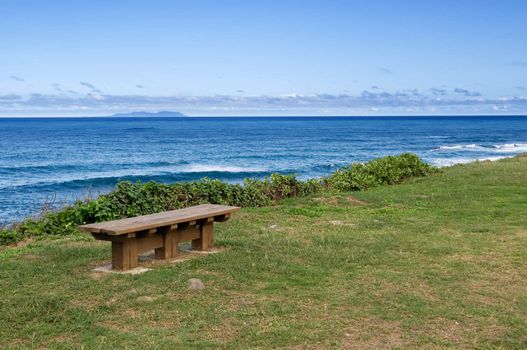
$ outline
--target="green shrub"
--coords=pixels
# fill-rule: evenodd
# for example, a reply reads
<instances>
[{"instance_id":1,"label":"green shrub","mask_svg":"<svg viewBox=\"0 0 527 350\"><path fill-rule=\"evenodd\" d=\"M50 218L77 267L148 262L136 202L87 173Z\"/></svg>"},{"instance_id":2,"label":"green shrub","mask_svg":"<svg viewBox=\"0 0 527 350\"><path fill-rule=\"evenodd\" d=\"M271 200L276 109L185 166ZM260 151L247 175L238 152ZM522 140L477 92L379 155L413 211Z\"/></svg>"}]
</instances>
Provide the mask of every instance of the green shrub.
<instances>
[{"instance_id":1,"label":"green shrub","mask_svg":"<svg viewBox=\"0 0 527 350\"><path fill-rule=\"evenodd\" d=\"M424 162L417 156L409 153L405 153L398 156L389 156L375 159L366 163L355 163L347 167L342 168L325 178L326 186L336 191L353 191L364 190L375 186L397 184L407 178L425 176L437 170Z\"/></svg>"},{"instance_id":2,"label":"green shrub","mask_svg":"<svg viewBox=\"0 0 527 350\"><path fill-rule=\"evenodd\" d=\"M4 245L8 244L13 243L22 239L23 238L19 231L4 229L0 229L0 245Z\"/></svg>"},{"instance_id":3,"label":"green shrub","mask_svg":"<svg viewBox=\"0 0 527 350\"><path fill-rule=\"evenodd\" d=\"M170 184L162 184L154 182L119 182L114 191L89 201L79 201L61 210L44 214L40 219L28 219L14 225L9 229L0 229L0 244L12 243L25 237L49 235L67 235L75 233L78 225L149 214L169 210L207 203L251 207L266 206L286 198L304 196L326 190L339 191L351 191L364 190L375 186L396 184L408 178L428 175L437 169L421 161L417 155L407 153L397 156L391 156L375 159L366 163L356 163L338 170L327 177L320 179L298 180L295 175L272 174L262 180L248 179L244 180L243 185L226 183L219 180L205 178L190 182Z\"/></svg>"}]
</instances>

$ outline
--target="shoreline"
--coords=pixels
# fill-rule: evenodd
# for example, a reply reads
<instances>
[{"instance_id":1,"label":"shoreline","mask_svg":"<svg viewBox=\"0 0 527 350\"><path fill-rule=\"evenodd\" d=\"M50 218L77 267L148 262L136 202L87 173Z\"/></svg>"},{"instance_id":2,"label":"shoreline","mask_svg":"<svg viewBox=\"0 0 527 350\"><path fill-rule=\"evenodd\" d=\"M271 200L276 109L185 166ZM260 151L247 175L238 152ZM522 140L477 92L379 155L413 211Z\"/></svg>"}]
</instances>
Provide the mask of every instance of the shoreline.
<instances>
[{"instance_id":1,"label":"shoreline","mask_svg":"<svg viewBox=\"0 0 527 350\"><path fill-rule=\"evenodd\" d=\"M59 201L55 208L53 203L55 199L50 201L46 200L41 205L42 209L34 213L18 219L0 224L0 229L11 226L29 219L33 219L37 220L42 217L45 213L59 211L64 208L70 206L79 201L94 200L115 190L121 182L127 182L135 180L119 180L106 191L98 192L93 192L89 189L86 190L84 195L69 195L71 199L64 199ZM449 164L426 163L431 166L443 170L451 167L467 165L474 163L495 162L506 159L526 156L527 152L523 152L515 155L483 158L479 159L468 159L466 161ZM198 182L204 179L209 179L209 177L203 177L192 180L187 180L180 182L165 182L153 180L144 181L144 183L151 182L168 186L180 183ZM258 178L249 178L252 180L260 181L274 174L279 174L282 176L297 176L292 173L271 172L269 175ZM321 180L333 173L328 174L315 177L297 177L300 181ZM233 185L242 185L245 180L233 181L216 179L212 177L210 179ZM52 209L47 209L51 206ZM128 176L121 176L126 178ZM100 179L107 179L105 177Z\"/></svg>"},{"instance_id":2,"label":"shoreline","mask_svg":"<svg viewBox=\"0 0 527 350\"><path fill-rule=\"evenodd\" d=\"M113 217L111 213L112 209L106 214L111 214L109 218L129 217L130 213L128 206L135 206L138 202L143 203L148 197L142 198L152 189L156 193L167 193L175 189L177 193L188 191L198 191L194 194L187 192L187 196L197 203L230 204L243 207L250 206L267 206L280 200L291 197L302 197L316 193L362 191L375 187L397 184L412 178L427 176L453 168L473 165L481 163L493 163L503 160L527 157L527 153L522 153L515 156L491 160L476 161L444 167L435 167L424 162L415 155L406 153L396 156L388 156L374 159L365 163L356 163L339 169L325 177L302 180L293 175L285 175L274 173L262 180L246 179L243 184L233 184L218 180L204 178L194 181L169 184L150 181L145 183L139 182L133 183L126 181L118 182L110 192L101 194L96 197L81 199L77 199L72 203L17 220L0 227L0 247L2 243L2 234L9 244L9 234L20 229L25 230L24 225L29 224L29 238L43 229L39 226L43 221L58 220L58 226L53 225L45 229L54 235L53 230L61 226L59 216L64 215L77 215L78 210L84 212L92 210L100 210L100 203L105 203L112 208L114 199L122 200L123 196L131 196L121 209L128 215L119 214ZM375 174L387 165L392 168L392 179L372 182L363 176L385 176L380 174ZM252 199L247 202L232 202L232 196L244 196L244 191L248 191ZM166 210L189 206L192 202L171 203L168 195L169 202L162 205L169 205ZM85 220L75 224L67 220L77 220L72 218L66 219L69 232L79 224L86 224ZM147 200L143 205L155 205L146 213L158 212L160 207L156 207L155 201L151 203ZM406 164L414 169L409 174L402 164ZM144 207L134 215L144 215ZM26 237L23 233L19 239L14 239L15 243ZM99 222L90 218L88 222ZM217 197L219 193L225 193L221 197ZM407 173L398 174L399 170ZM382 165L377 170L377 164ZM146 190L145 194L139 194Z\"/></svg>"},{"instance_id":3,"label":"shoreline","mask_svg":"<svg viewBox=\"0 0 527 350\"><path fill-rule=\"evenodd\" d=\"M424 162L416 154L404 153L399 155L376 158L364 163L355 163L340 168L325 177L302 180L293 175L273 173L263 179L245 179L242 184L234 184L205 177L194 181L169 184L150 181L145 183L125 181L118 182L111 192L92 198L79 200L59 208L53 208L49 211L44 211L37 217L27 217L9 224L0 230L0 243L19 240L25 237L46 234L71 234L75 232L78 225L171 210L203 203L222 204L243 207L258 207L267 206L286 198L303 197L311 194L332 191L340 192L353 191L360 191L379 186L396 184L410 178L427 176L440 170Z\"/></svg>"}]
</instances>

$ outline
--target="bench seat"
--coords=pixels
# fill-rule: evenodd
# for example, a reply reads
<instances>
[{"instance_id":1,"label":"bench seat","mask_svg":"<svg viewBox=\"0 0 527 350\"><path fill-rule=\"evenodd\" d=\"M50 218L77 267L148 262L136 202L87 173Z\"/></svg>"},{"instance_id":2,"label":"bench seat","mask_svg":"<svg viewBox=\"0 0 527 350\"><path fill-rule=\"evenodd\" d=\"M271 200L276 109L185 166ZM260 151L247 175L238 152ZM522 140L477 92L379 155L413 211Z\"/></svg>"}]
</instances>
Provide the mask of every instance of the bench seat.
<instances>
[{"instance_id":1,"label":"bench seat","mask_svg":"<svg viewBox=\"0 0 527 350\"><path fill-rule=\"evenodd\" d=\"M192 248L198 250L207 250L212 248L214 240L213 233L213 223L227 221L232 214L240 209L239 207L207 204L147 215L79 226L80 230L91 233L97 240L112 241L112 269L119 270L126 270L137 267L138 254L154 249L156 259L163 259L176 257L178 244L185 241L192 241Z\"/></svg>"}]
</instances>

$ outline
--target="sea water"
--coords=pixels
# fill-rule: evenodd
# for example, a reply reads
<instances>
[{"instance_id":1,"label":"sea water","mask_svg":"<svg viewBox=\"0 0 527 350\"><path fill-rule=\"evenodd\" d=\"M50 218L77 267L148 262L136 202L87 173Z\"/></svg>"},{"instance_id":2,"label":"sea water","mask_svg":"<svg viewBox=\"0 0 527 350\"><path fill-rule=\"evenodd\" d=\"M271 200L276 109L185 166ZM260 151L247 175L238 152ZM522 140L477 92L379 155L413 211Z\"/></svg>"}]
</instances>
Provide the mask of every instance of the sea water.
<instances>
[{"instance_id":1,"label":"sea water","mask_svg":"<svg viewBox=\"0 0 527 350\"><path fill-rule=\"evenodd\" d=\"M18 118L0 118L0 223L9 223L40 212L44 205L61 206L83 197L94 196L111 190L118 181L155 181L171 183L209 177L231 182L239 182L246 178L261 178L273 172L296 174L301 178L322 177L345 165L387 155L414 152L431 164L444 166L478 160L493 160L527 152L527 117L496 116L492 117L376 117L198 118Z\"/></svg>"}]
</instances>

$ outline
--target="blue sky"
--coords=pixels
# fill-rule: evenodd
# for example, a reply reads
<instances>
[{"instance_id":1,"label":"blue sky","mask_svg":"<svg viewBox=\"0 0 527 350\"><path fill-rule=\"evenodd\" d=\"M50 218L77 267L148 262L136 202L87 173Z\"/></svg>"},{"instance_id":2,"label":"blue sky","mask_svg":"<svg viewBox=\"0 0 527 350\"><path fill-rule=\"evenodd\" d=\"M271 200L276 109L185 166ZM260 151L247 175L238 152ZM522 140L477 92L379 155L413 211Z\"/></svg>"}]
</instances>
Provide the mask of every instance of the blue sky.
<instances>
[{"instance_id":1,"label":"blue sky","mask_svg":"<svg viewBox=\"0 0 527 350\"><path fill-rule=\"evenodd\" d=\"M48 115L53 116L99 115L138 110L175 110L194 115L339 115L442 114L527 114L527 1L446 0L431 1L290 1L158 1L58 1L3 0L0 5L0 116Z\"/></svg>"}]
</instances>

